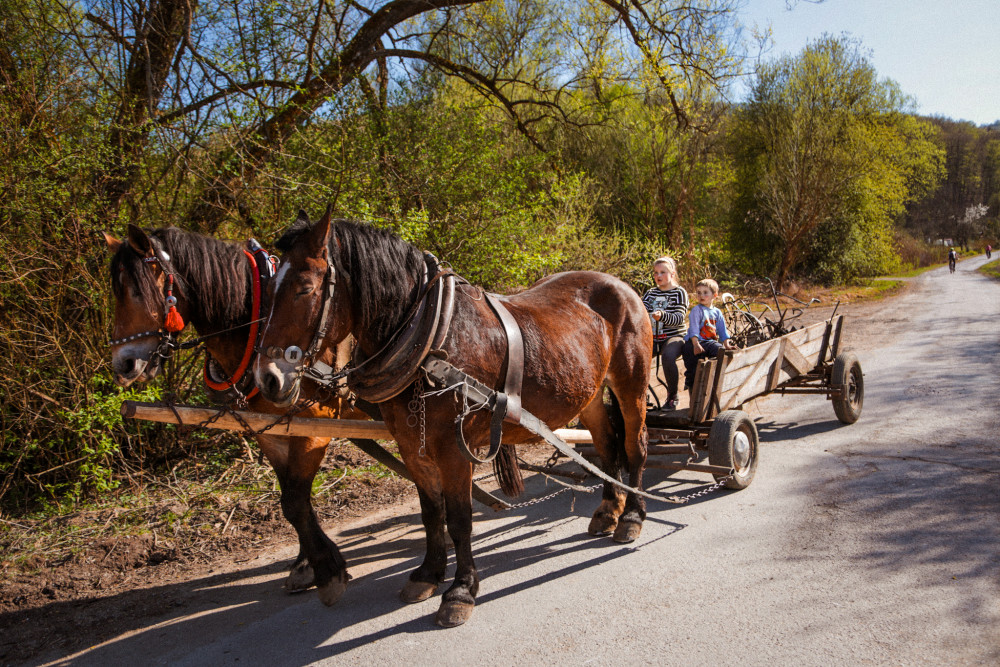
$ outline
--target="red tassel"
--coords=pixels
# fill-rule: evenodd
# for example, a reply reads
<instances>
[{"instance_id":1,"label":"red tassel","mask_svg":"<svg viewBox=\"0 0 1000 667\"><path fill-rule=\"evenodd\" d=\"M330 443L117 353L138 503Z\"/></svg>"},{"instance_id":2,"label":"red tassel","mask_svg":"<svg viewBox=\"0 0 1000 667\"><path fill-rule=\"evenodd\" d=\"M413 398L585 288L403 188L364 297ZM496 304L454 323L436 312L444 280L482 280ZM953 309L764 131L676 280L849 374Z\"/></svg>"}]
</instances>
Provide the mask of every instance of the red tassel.
<instances>
[{"instance_id":1,"label":"red tassel","mask_svg":"<svg viewBox=\"0 0 1000 667\"><path fill-rule=\"evenodd\" d=\"M164 328L167 332L174 333L180 332L184 328L185 324L182 317L175 307L177 301L172 294L172 289L174 281L173 274L167 274L168 279L166 303L168 309L164 324Z\"/></svg>"},{"instance_id":2,"label":"red tassel","mask_svg":"<svg viewBox=\"0 0 1000 667\"><path fill-rule=\"evenodd\" d=\"M184 328L185 324L182 317L175 307L171 306L165 318L164 329L169 332L174 333L181 331Z\"/></svg>"}]
</instances>

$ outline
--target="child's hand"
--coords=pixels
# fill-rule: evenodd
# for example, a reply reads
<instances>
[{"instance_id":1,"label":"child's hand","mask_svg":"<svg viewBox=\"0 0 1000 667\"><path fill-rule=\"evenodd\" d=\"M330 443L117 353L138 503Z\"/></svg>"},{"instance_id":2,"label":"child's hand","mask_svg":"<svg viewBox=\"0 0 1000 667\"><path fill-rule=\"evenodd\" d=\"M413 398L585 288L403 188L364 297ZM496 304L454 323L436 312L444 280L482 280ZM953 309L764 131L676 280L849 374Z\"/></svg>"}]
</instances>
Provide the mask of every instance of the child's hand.
<instances>
[{"instance_id":1,"label":"child's hand","mask_svg":"<svg viewBox=\"0 0 1000 667\"><path fill-rule=\"evenodd\" d=\"M729 350L734 350L738 348L732 339L726 339L723 344L724 349Z\"/></svg>"},{"instance_id":2,"label":"child's hand","mask_svg":"<svg viewBox=\"0 0 1000 667\"><path fill-rule=\"evenodd\" d=\"M692 338L693 350L696 355L701 354L705 351L704 350L700 343L700 341L696 338Z\"/></svg>"}]
</instances>

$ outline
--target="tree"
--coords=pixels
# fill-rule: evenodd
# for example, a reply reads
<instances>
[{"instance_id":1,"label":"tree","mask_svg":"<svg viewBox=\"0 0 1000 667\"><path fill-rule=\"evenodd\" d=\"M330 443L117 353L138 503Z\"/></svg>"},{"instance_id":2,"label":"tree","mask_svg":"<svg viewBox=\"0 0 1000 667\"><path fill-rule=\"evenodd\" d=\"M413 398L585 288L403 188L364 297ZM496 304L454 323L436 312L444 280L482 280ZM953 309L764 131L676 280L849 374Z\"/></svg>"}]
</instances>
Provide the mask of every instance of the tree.
<instances>
[{"instance_id":1,"label":"tree","mask_svg":"<svg viewBox=\"0 0 1000 667\"><path fill-rule=\"evenodd\" d=\"M958 122L941 118L932 118L927 120L936 130L937 142L945 153L946 176L941 183L908 206L905 225L913 233L926 239L952 238L957 243L964 245L985 231L990 221L1000 219L1000 138L995 127L978 127L968 122ZM972 223L968 215L970 208L982 204L988 209Z\"/></svg>"},{"instance_id":2,"label":"tree","mask_svg":"<svg viewBox=\"0 0 1000 667\"><path fill-rule=\"evenodd\" d=\"M600 32L602 53L624 64L615 71L658 82L678 125L691 122L679 97L692 76L712 75L715 61L729 59L722 41L730 28L737 0L699 0L689 3L655 0L544 3L473 0L393 0L382 3L335 2L300 0L258 4L234 0L151 0L147 5L110 0L94 0L75 31L80 44L102 50L92 60L117 109L105 142L107 161L97 176L108 217L131 191L141 162L139 154L153 133L181 138L170 159L205 185L184 216L192 226L211 232L234 211L248 221L244 193L298 130L354 86L363 91L374 113L385 104L389 76L433 71L462 82L499 104L536 148L544 148L533 129L544 118L564 118L563 94L579 77L573 69L583 51L577 26L586 23ZM212 148L200 161L198 146Z\"/></svg>"},{"instance_id":3,"label":"tree","mask_svg":"<svg viewBox=\"0 0 1000 667\"><path fill-rule=\"evenodd\" d=\"M737 113L737 128L733 135L739 172L739 199L733 229L753 256L773 247L772 260L780 289L792 271L810 261L830 274L864 275L884 269L892 254L891 225L910 195L939 168L933 144L927 140L922 128L905 114L908 102L893 82L881 80L855 40L825 36L809 45L798 57L784 57L759 69L746 105Z\"/></svg>"}]
</instances>

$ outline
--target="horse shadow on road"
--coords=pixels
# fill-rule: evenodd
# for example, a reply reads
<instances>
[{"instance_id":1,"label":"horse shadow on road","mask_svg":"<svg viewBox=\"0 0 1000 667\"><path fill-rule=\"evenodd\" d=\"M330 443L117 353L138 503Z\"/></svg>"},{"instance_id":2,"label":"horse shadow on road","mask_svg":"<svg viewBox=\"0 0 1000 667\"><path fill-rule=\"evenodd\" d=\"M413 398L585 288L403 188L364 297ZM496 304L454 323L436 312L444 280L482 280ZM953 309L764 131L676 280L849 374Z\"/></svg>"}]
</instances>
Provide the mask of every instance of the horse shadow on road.
<instances>
[{"instance_id":1,"label":"horse shadow on road","mask_svg":"<svg viewBox=\"0 0 1000 667\"><path fill-rule=\"evenodd\" d=\"M200 644L222 657L246 652L239 638L267 618L295 618L274 632L276 642L291 646L285 664L304 663L345 652L388 635L441 630L431 620L441 593L451 582L446 579L437 594L421 607L427 612L385 627L385 619L373 624L384 628L358 637L331 643L342 630L397 613L403 606L397 592L424 555L424 536L418 512L346 530L333 537L343 552L352 573L359 572L337 604L327 609L317 600L315 590L292 596L280 589L288 562L284 560L198 579L76 601L56 602L37 609L0 615L0 626L11 627L37 624L42 628L63 628L56 636L39 634L20 645L0 649L0 662L29 660L32 664L79 665L127 664L138 656L146 656L150 663L191 661L192 649ZM586 534L586 522L599 501L599 491L591 494L563 494L555 499L506 512L502 521L489 520L499 515L490 510L477 512L473 549L481 576L486 580L555 558L566 564L478 596L478 607L628 556L635 549L671 537L686 526L666 518L670 506L650 506L645 535L637 543L626 545ZM688 473L668 474L664 471L650 471L645 487L657 489L706 484ZM546 483L537 475L525 479L529 497L544 495ZM449 558L449 577L454 571L454 555Z\"/></svg>"}]
</instances>

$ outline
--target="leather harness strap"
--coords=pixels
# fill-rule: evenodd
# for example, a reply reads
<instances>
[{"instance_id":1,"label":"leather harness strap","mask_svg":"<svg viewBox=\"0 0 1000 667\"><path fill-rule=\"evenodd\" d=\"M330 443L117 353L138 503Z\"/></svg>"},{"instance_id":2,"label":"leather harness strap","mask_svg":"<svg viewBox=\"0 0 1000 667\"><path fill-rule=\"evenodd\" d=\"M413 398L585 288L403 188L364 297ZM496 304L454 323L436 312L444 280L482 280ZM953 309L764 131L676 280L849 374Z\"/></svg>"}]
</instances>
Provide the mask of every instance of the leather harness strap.
<instances>
[{"instance_id":1,"label":"leather harness strap","mask_svg":"<svg viewBox=\"0 0 1000 667\"><path fill-rule=\"evenodd\" d=\"M524 359L524 351L523 340L519 326L502 302L502 297L489 293L484 293L488 303L497 315L504 329L507 342L506 374L503 392L506 396L506 408L503 420L516 424L520 424L521 412L521 393L523 381Z\"/></svg>"}]
</instances>

